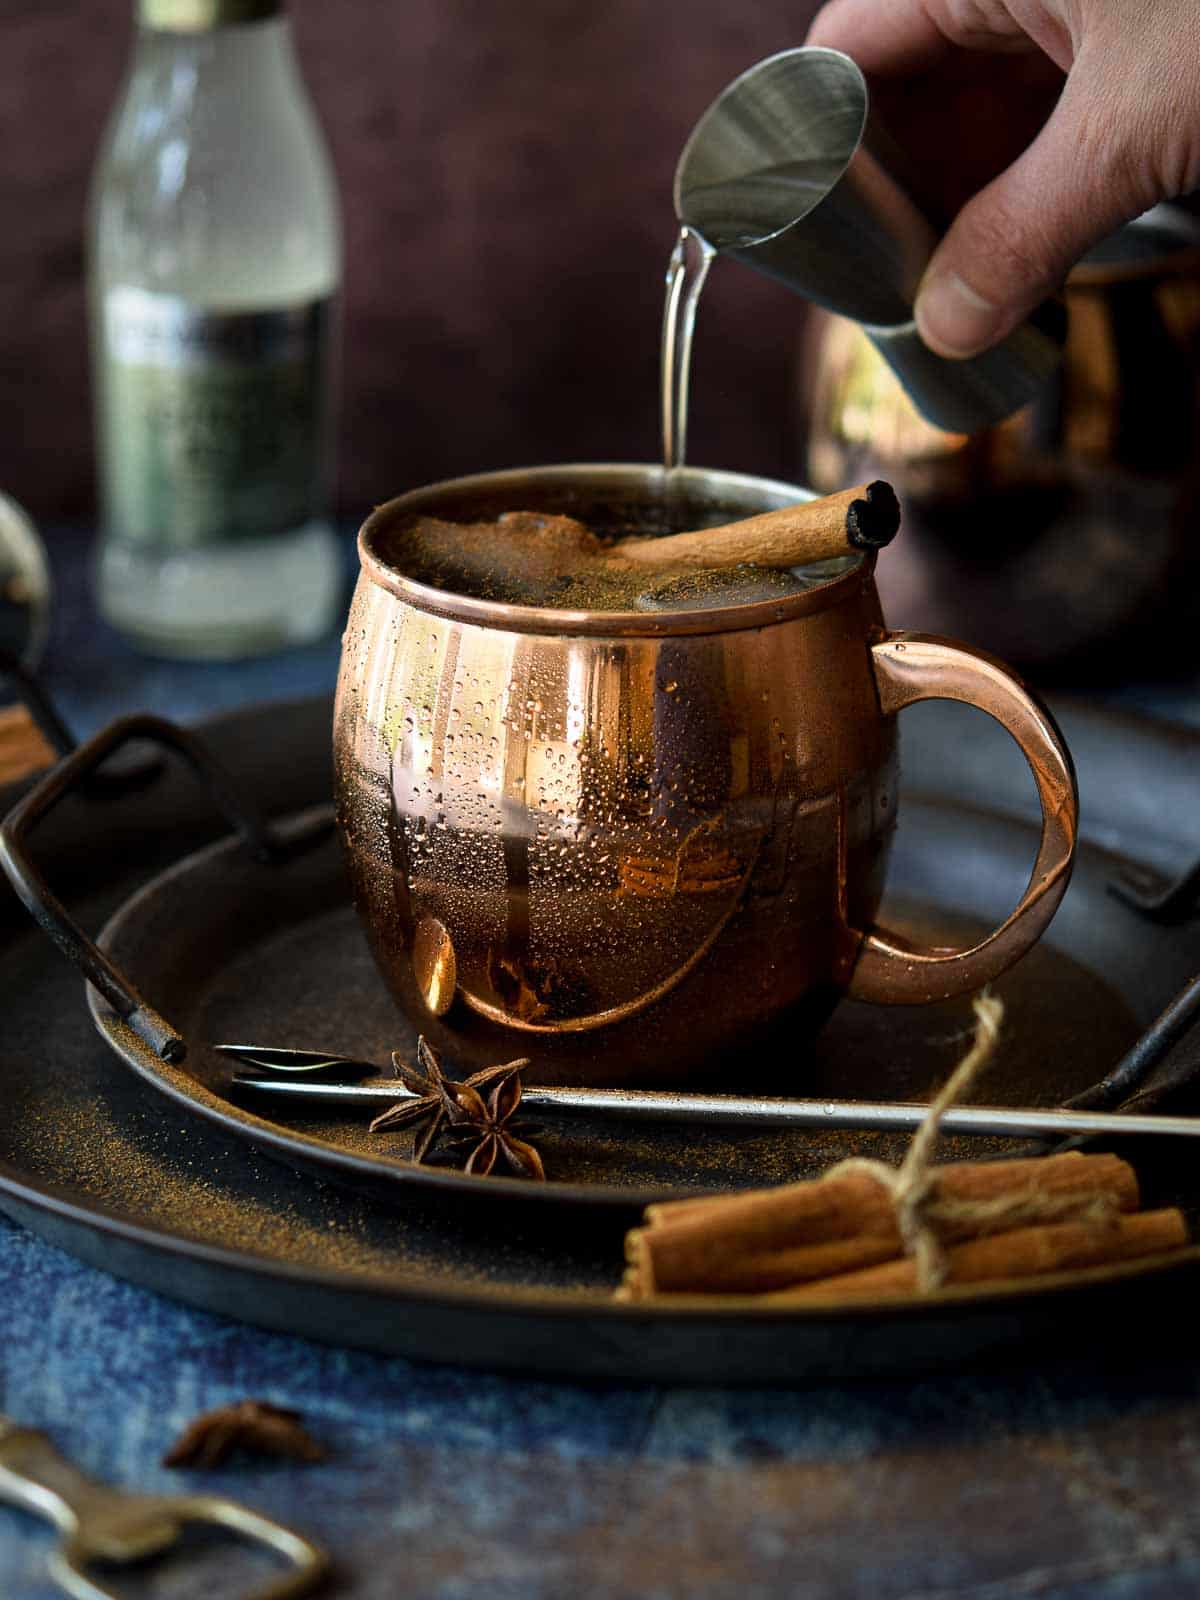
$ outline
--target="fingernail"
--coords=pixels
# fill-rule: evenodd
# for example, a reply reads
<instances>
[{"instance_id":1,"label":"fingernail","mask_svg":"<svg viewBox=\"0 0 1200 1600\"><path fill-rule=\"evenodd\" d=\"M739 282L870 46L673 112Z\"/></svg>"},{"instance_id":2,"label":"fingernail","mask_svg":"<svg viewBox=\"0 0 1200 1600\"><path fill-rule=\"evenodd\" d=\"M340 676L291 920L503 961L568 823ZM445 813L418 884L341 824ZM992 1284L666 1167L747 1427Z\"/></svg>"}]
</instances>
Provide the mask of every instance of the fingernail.
<instances>
[{"instance_id":1,"label":"fingernail","mask_svg":"<svg viewBox=\"0 0 1200 1600\"><path fill-rule=\"evenodd\" d=\"M954 273L949 271L932 274L921 286L915 305L915 317L921 338L938 353L955 358L972 356L990 345L1004 326L1002 310L979 294Z\"/></svg>"}]
</instances>

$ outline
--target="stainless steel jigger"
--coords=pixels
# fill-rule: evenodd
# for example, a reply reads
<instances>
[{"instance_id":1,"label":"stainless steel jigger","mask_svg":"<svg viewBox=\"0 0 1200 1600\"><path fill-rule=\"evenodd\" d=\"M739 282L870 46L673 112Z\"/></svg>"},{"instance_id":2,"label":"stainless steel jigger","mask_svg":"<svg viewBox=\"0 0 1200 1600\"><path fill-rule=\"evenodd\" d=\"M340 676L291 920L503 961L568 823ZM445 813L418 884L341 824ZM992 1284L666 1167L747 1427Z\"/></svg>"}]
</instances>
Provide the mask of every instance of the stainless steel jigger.
<instances>
[{"instance_id":1,"label":"stainless steel jigger","mask_svg":"<svg viewBox=\"0 0 1200 1600\"><path fill-rule=\"evenodd\" d=\"M326 1577L330 1565L323 1551L299 1534L231 1500L209 1494L135 1495L94 1483L64 1459L43 1434L0 1415L0 1499L46 1517L57 1526L63 1539L48 1560L51 1577L75 1600L118 1600L116 1592L88 1574L87 1568L93 1564L116 1568L138 1564L177 1545L187 1524L216 1524L252 1543L270 1548L286 1562L289 1569L247 1594L244 1600L296 1600L313 1592Z\"/></svg>"},{"instance_id":2,"label":"stainless steel jigger","mask_svg":"<svg viewBox=\"0 0 1200 1600\"><path fill-rule=\"evenodd\" d=\"M898 148L869 110L869 92L862 72L851 58L837 51L807 46L777 54L755 65L729 85L699 120L678 160L673 197L678 219L715 249L776 278L817 304L860 323L894 370L918 409L935 425L952 432L972 432L998 422L1033 398L1057 366L1065 322L1052 304L1012 332L997 348L975 358L956 362L939 357L921 341L912 316L916 290L939 236L897 180Z\"/></svg>"}]
</instances>

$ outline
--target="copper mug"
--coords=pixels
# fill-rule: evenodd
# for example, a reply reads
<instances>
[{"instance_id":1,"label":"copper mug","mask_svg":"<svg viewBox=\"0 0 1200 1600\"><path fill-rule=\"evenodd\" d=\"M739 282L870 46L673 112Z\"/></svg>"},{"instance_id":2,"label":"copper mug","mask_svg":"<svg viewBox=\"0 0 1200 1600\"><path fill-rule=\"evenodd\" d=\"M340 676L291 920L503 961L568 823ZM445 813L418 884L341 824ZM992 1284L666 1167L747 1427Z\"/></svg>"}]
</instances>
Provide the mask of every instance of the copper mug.
<instances>
[{"instance_id":1,"label":"copper mug","mask_svg":"<svg viewBox=\"0 0 1200 1600\"><path fill-rule=\"evenodd\" d=\"M438 591L407 575L397 555L396 528L415 511L471 521L516 508L573 513L597 527L698 526L793 503L808 493L787 484L708 469L571 465L482 474L415 490L377 509L360 532L361 573L346 628L335 712L335 778L339 821L356 902L383 976L404 1013L463 1069L524 1055L534 1082L673 1082L735 1066L762 1031L786 1022L789 1042L820 1025L841 995L883 1003L921 1003L976 989L1011 965L1045 930L1068 884L1077 832L1077 795L1070 757L1050 716L1002 664L959 643L884 629L869 555L833 562L808 589L716 607L585 613L514 605ZM897 712L930 697L982 707L1014 735L1032 769L1042 806L1042 837L1027 889L1010 917L971 949L917 949L876 924L897 806Z\"/></svg>"}]
</instances>

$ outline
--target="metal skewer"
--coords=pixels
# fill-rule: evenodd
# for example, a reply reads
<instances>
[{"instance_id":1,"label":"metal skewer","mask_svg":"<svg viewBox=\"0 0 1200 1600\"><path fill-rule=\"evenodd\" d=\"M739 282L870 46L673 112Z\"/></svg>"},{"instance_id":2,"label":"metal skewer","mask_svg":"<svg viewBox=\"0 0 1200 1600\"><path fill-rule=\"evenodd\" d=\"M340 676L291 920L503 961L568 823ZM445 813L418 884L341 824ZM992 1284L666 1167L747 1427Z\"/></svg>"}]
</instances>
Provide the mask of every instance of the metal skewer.
<instances>
[{"instance_id":1,"label":"metal skewer","mask_svg":"<svg viewBox=\"0 0 1200 1600\"><path fill-rule=\"evenodd\" d=\"M824 1128L861 1131L912 1131L919 1126L929 1111L925 1103L822 1100L612 1088L526 1087L521 1105L536 1111L605 1115L625 1120L660 1120L718 1126ZM999 1136L1148 1135L1200 1137L1200 1118L1070 1110L969 1106L955 1106L942 1113L941 1126L946 1133ZM368 1106L399 1103L414 1097L397 1080L381 1078L354 1084L322 1082L239 1073L232 1080L236 1088L269 1098Z\"/></svg>"}]
</instances>

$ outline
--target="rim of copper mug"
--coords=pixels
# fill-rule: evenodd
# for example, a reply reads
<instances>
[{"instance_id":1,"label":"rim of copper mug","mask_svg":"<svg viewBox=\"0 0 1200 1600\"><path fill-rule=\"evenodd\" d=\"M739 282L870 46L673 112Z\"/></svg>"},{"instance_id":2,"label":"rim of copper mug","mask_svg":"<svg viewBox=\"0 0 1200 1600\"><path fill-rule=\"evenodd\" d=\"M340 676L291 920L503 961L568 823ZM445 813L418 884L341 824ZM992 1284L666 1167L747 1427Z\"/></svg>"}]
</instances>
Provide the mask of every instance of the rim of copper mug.
<instances>
[{"instance_id":1,"label":"rim of copper mug","mask_svg":"<svg viewBox=\"0 0 1200 1600\"><path fill-rule=\"evenodd\" d=\"M365 521L357 537L361 570L375 583L424 612L449 619L517 633L618 637L625 636L661 637L759 629L810 615L840 603L871 579L875 564L874 552L863 553L846 571L791 595L701 610L623 611L586 611L514 604L447 592L411 577L381 554L376 544L399 516L435 506L448 494L485 488L499 492L585 478L599 488L643 487L669 475L664 467L639 463L567 463L470 474L408 491L378 506ZM775 496L779 505L815 498L815 492L781 480L711 468L679 467L670 472L675 485L702 487L713 493L753 490Z\"/></svg>"}]
</instances>

